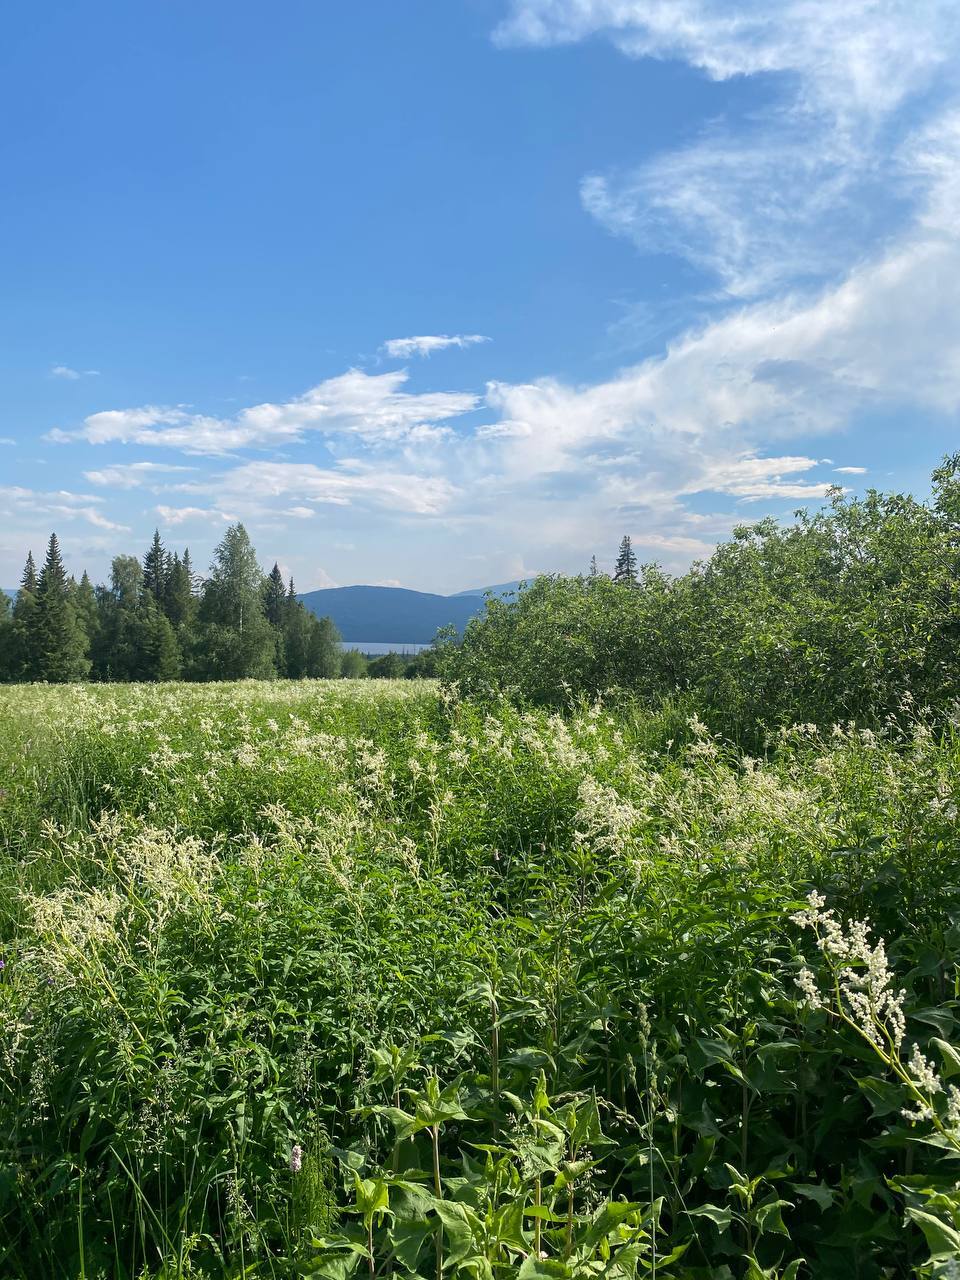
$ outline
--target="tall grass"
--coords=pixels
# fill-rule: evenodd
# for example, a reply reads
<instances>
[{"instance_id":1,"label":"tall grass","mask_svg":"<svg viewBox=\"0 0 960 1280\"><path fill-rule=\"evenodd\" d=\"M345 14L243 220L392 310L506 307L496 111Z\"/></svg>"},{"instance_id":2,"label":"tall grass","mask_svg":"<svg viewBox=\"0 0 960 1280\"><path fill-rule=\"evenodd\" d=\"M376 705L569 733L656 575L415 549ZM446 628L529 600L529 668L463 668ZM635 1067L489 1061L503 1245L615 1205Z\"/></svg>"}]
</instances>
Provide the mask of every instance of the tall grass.
<instances>
[{"instance_id":1,"label":"tall grass","mask_svg":"<svg viewBox=\"0 0 960 1280\"><path fill-rule=\"evenodd\" d=\"M0 1142L0 1275L35 1277L454 1275L726 1277L948 1275L959 1219L950 1075L960 1073L954 1030L960 945L960 740L905 712L882 732L802 726L780 733L753 759L716 740L679 706L652 713L582 703L561 714L461 703L431 685L368 681L0 690ZM872 944L883 937L886 988L904 994L906 1032L894 1055L851 1003L875 951L844 952L855 985L834 982L835 958L802 925L815 889L851 938L850 921L870 918Z\"/></svg>"}]
</instances>

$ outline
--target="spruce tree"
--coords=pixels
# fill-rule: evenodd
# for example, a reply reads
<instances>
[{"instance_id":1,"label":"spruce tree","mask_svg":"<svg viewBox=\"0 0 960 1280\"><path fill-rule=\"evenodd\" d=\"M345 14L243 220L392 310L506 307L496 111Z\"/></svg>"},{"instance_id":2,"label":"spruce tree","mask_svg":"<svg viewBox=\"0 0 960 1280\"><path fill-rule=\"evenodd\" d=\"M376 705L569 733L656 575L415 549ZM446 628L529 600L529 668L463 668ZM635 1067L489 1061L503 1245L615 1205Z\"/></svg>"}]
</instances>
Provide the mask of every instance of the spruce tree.
<instances>
[{"instance_id":1,"label":"spruce tree","mask_svg":"<svg viewBox=\"0 0 960 1280\"><path fill-rule=\"evenodd\" d=\"M36 608L27 638L36 661L36 678L54 683L63 683L81 679L89 674L90 666L87 649L87 639L70 598L70 589L55 532L50 538L46 559L37 579Z\"/></svg>"},{"instance_id":2,"label":"spruce tree","mask_svg":"<svg viewBox=\"0 0 960 1280\"><path fill-rule=\"evenodd\" d=\"M32 551L28 551L27 557L20 585L21 590L35 594L37 587L37 576Z\"/></svg>"},{"instance_id":3,"label":"spruce tree","mask_svg":"<svg viewBox=\"0 0 960 1280\"><path fill-rule=\"evenodd\" d=\"M596 555L594 554L591 558L589 572L589 578L595 578L599 577L599 572Z\"/></svg>"},{"instance_id":4,"label":"spruce tree","mask_svg":"<svg viewBox=\"0 0 960 1280\"><path fill-rule=\"evenodd\" d=\"M264 591L264 611L268 620L272 626L279 628L283 622L286 600L286 590L282 574L279 565L275 563L265 582Z\"/></svg>"},{"instance_id":5,"label":"spruce tree","mask_svg":"<svg viewBox=\"0 0 960 1280\"><path fill-rule=\"evenodd\" d=\"M34 629L34 617L37 607L37 576L32 552L28 552L19 590L14 604L7 665L10 680L32 680L37 678L37 660L31 637Z\"/></svg>"},{"instance_id":6,"label":"spruce tree","mask_svg":"<svg viewBox=\"0 0 960 1280\"><path fill-rule=\"evenodd\" d=\"M175 632L170 620L149 595L143 607L140 629L141 641L141 657L139 678L154 681L177 680L181 667L181 655Z\"/></svg>"},{"instance_id":7,"label":"spruce tree","mask_svg":"<svg viewBox=\"0 0 960 1280\"><path fill-rule=\"evenodd\" d=\"M163 611L176 630L189 625L194 615L196 604L193 579L189 561L189 553L185 552L183 559L175 552L169 559L167 568L163 603Z\"/></svg>"},{"instance_id":8,"label":"spruce tree","mask_svg":"<svg viewBox=\"0 0 960 1280\"><path fill-rule=\"evenodd\" d=\"M162 607L165 597L167 581L167 555L159 531L155 529L151 545L143 560L143 568L142 589L145 595L151 595L155 602Z\"/></svg>"},{"instance_id":9,"label":"spruce tree","mask_svg":"<svg viewBox=\"0 0 960 1280\"><path fill-rule=\"evenodd\" d=\"M612 581L622 585L633 586L637 584L637 560L632 548L630 535L624 535L621 541Z\"/></svg>"},{"instance_id":10,"label":"spruce tree","mask_svg":"<svg viewBox=\"0 0 960 1280\"><path fill-rule=\"evenodd\" d=\"M5 592L0 592L0 680L5 681L13 678L14 635L10 599Z\"/></svg>"},{"instance_id":11,"label":"spruce tree","mask_svg":"<svg viewBox=\"0 0 960 1280\"><path fill-rule=\"evenodd\" d=\"M88 573L84 571L80 583L75 585L71 593L72 602L79 622L87 639L88 653L92 654L97 646L99 627L99 616L97 596Z\"/></svg>"}]
</instances>

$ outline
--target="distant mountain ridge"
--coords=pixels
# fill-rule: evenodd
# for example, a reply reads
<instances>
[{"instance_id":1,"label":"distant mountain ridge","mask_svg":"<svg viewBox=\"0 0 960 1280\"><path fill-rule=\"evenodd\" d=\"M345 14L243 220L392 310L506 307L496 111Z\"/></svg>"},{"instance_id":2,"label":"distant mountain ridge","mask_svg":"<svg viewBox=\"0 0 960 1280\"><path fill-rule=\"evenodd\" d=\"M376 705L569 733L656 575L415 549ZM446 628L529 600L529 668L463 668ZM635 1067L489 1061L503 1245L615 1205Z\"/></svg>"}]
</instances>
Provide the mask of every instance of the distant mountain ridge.
<instances>
[{"instance_id":1,"label":"distant mountain ridge","mask_svg":"<svg viewBox=\"0 0 960 1280\"><path fill-rule=\"evenodd\" d=\"M446 596L400 588L357 585L345 587L321 589L301 594L299 598L309 610L318 616L330 617L346 643L401 643L429 644L440 627L452 625L461 633L469 620L484 609L484 588ZM488 589L497 595L514 588L515 583Z\"/></svg>"}]
</instances>

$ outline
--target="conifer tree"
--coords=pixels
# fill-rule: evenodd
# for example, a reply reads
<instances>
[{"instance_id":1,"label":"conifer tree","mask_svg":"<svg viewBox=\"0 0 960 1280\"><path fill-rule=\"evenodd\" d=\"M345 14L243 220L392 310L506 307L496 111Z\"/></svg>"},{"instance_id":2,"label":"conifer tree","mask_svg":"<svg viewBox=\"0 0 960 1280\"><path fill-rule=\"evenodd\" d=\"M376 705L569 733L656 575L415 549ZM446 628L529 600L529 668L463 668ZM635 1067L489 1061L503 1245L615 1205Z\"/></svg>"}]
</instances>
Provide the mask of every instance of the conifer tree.
<instances>
[{"instance_id":1,"label":"conifer tree","mask_svg":"<svg viewBox=\"0 0 960 1280\"><path fill-rule=\"evenodd\" d=\"M175 632L170 621L152 597L148 596L144 605L140 630L141 634L141 660L138 678L155 681L177 680L181 667L181 655Z\"/></svg>"},{"instance_id":2,"label":"conifer tree","mask_svg":"<svg viewBox=\"0 0 960 1280\"><path fill-rule=\"evenodd\" d=\"M20 585L21 590L35 594L37 587L37 576L32 551L28 551L24 569Z\"/></svg>"},{"instance_id":3,"label":"conifer tree","mask_svg":"<svg viewBox=\"0 0 960 1280\"><path fill-rule=\"evenodd\" d=\"M596 555L594 554L591 558L589 572L589 578L596 578L599 576L599 572Z\"/></svg>"},{"instance_id":4,"label":"conifer tree","mask_svg":"<svg viewBox=\"0 0 960 1280\"><path fill-rule=\"evenodd\" d=\"M96 593L88 573L84 570L80 583L75 585L71 594L72 601L79 622L87 639L88 654L92 654L96 650L99 628L99 613Z\"/></svg>"},{"instance_id":5,"label":"conifer tree","mask_svg":"<svg viewBox=\"0 0 960 1280\"><path fill-rule=\"evenodd\" d=\"M189 560L189 552L185 552L182 560L176 552L168 558L163 603L163 611L175 629L181 629L188 626L192 621L196 606L193 578Z\"/></svg>"},{"instance_id":6,"label":"conifer tree","mask_svg":"<svg viewBox=\"0 0 960 1280\"><path fill-rule=\"evenodd\" d=\"M37 575L32 551L28 553L19 589L13 608L12 623L9 638L9 654L6 665L10 680L32 680L38 678L36 656L31 641L37 604Z\"/></svg>"},{"instance_id":7,"label":"conifer tree","mask_svg":"<svg viewBox=\"0 0 960 1280\"><path fill-rule=\"evenodd\" d=\"M143 560L143 568L142 589L145 594L152 596L155 602L162 607L165 598L167 582L167 555L159 531L155 529L151 545Z\"/></svg>"},{"instance_id":8,"label":"conifer tree","mask_svg":"<svg viewBox=\"0 0 960 1280\"><path fill-rule=\"evenodd\" d=\"M36 678L55 683L71 682L89 675L90 663L87 652L87 639L70 598L70 589L55 532L50 538L46 559L37 579L36 606L28 634L28 641L35 658Z\"/></svg>"},{"instance_id":9,"label":"conifer tree","mask_svg":"<svg viewBox=\"0 0 960 1280\"><path fill-rule=\"evenodd\" d=\"M10 599L5 592L0 592L0 680L6 681L13 678L12 664L14 648L13 643L13 623L11 615Z\"/></svg>"},{"instance_id":10,"label":"conifer tree","mask_svg":"<svg viewBox=\"0 0 960 1280\"><path fill-rule=\"evenodd\" d=\"M267 619L272 626L279 628L283 622L286 600L286 590L282 574L279 565L275 563L265 582L264 593L264 609Z\"/></svg>"},{"instance_id":11,"label":"conifer tree","mask_svg":"<svg viewBox=\"0 0 960 1280\"><path fill-rule=\"evenodd\" d=\"M629 535L625 535L621 541L612 581L619 584L632 586L637 584L637 561L636 556L632 549L631 539Z\"/></svg>"}]
</instances>

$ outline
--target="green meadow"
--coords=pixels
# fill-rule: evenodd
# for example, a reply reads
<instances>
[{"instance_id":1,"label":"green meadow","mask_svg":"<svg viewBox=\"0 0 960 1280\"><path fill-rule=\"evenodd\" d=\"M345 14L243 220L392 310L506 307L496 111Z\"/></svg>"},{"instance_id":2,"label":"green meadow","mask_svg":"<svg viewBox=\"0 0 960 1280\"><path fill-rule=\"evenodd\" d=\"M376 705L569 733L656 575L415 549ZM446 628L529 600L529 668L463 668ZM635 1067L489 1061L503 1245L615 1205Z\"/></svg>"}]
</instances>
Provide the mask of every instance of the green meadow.
<instances>
[{"instance_id":1,"label":"green meadow","mask_svg":"<svg viewBox=\"0 0 960 1280\"><path fill-rule=\"evenodd\" d=\"M565 1277L863 1277L952 1275L960 1248L958 960L960 735L905 701L880 729L802 725L773 732L749 754L712 734L686 706L581 699L555 711L471 700L429 681L335 681L5 687L0 695L0 1275L15 1277L365 1277L560 1280Z\"/></svg>"}]
</instances>

